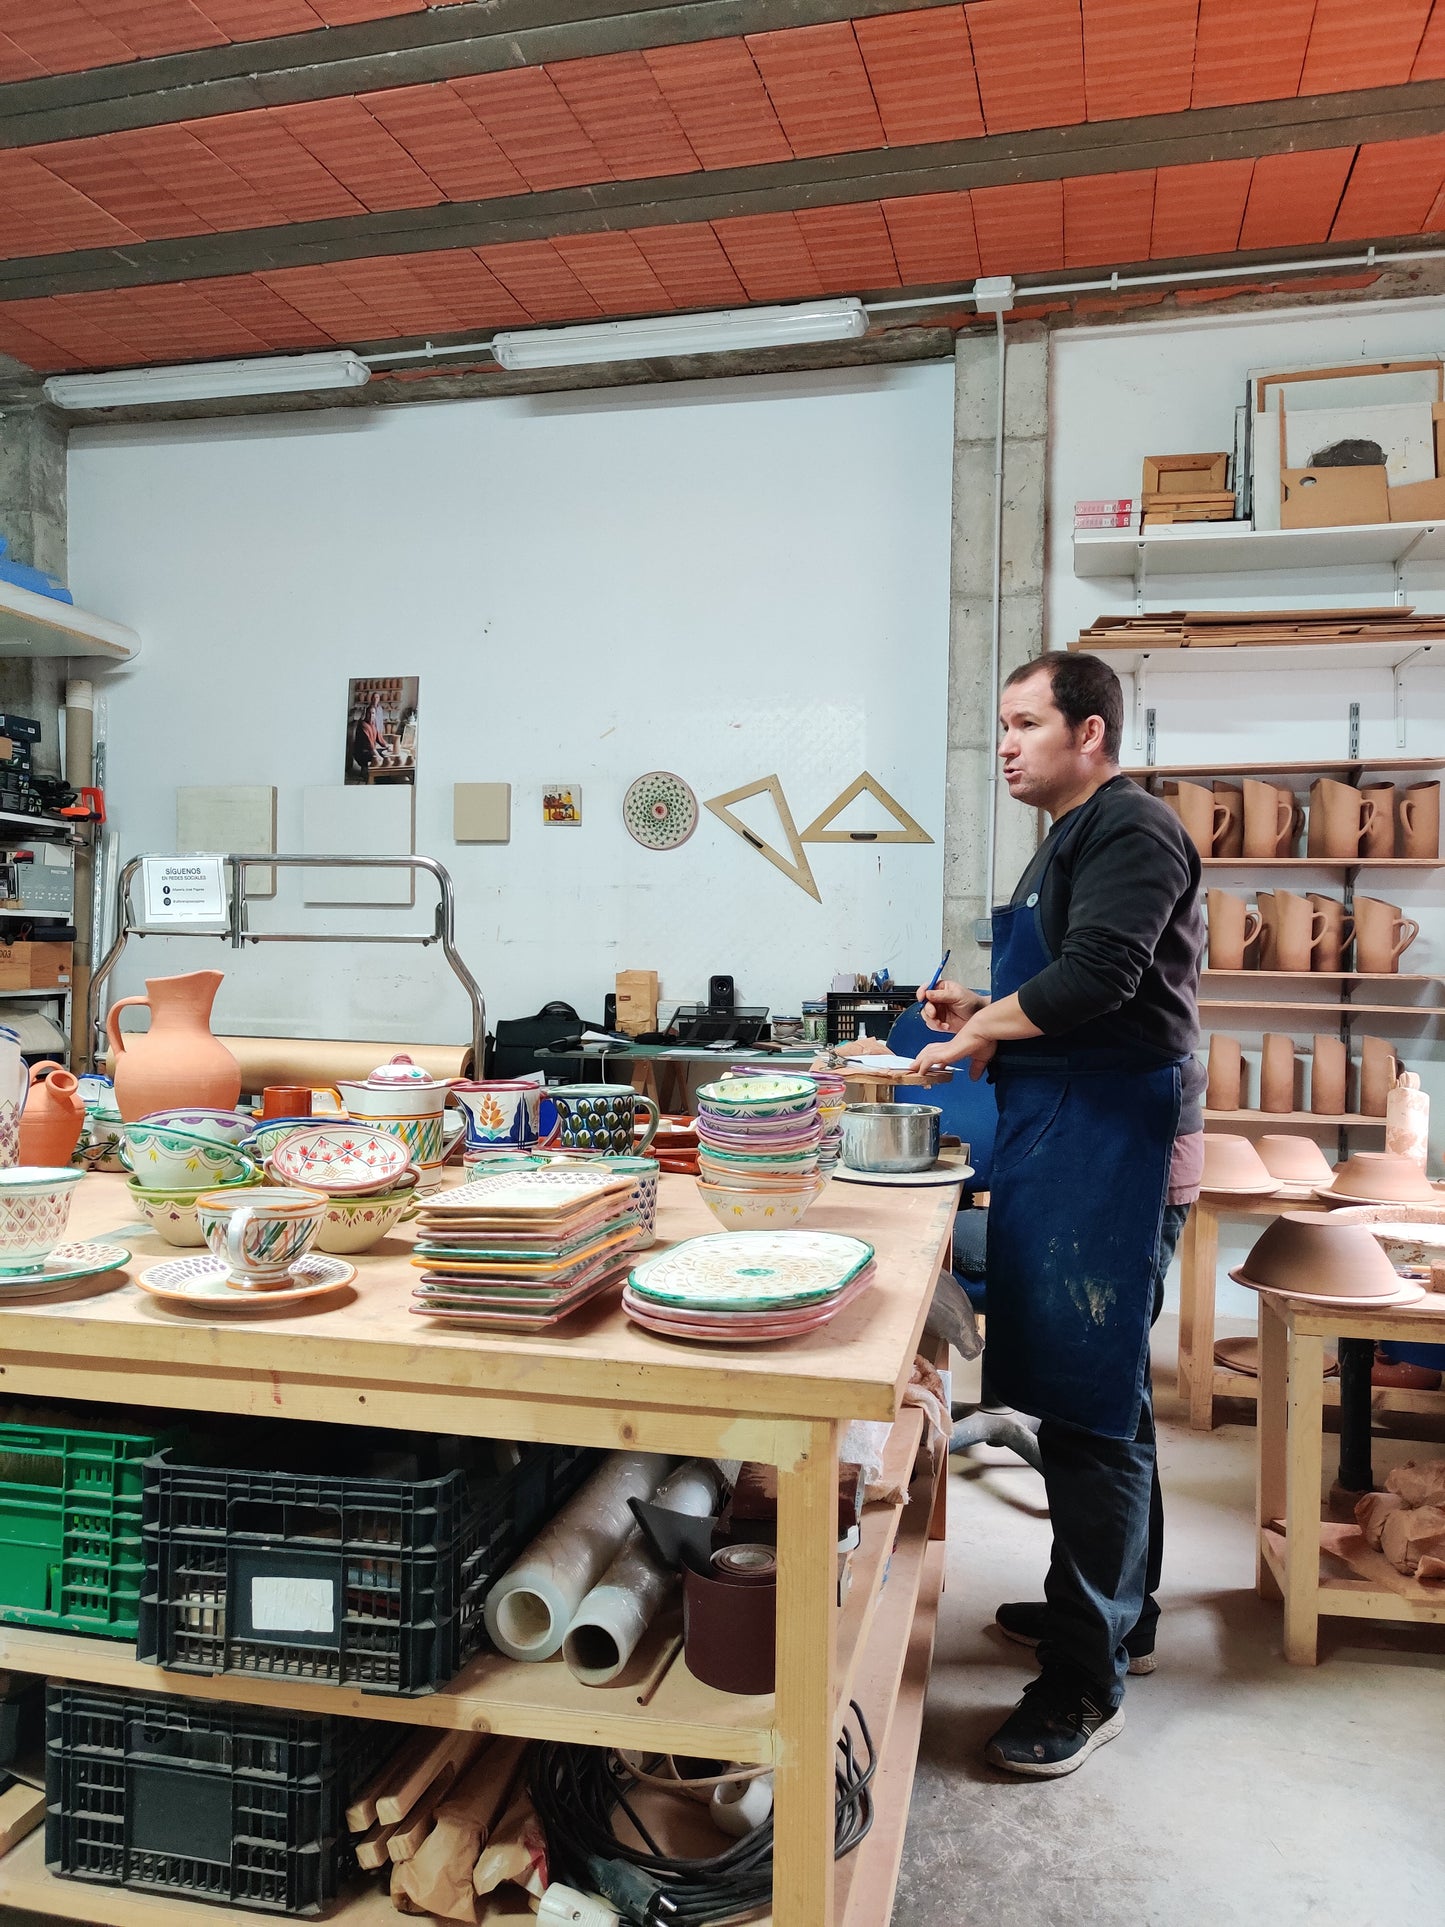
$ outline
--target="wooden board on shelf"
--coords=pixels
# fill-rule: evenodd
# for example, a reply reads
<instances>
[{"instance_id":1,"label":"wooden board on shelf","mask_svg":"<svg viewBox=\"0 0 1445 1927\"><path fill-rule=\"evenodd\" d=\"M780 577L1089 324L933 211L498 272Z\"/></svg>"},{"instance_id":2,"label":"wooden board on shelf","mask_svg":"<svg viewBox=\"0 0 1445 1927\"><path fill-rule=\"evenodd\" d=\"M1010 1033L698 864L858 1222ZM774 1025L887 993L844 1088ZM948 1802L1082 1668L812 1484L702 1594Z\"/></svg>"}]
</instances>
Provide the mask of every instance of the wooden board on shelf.
<instances>
[{"instance_id":1,"label":"wooden board on shelf","mask_svg":"<svg viewBox=\"0 0 1445 1927\"><path fill-rule=\"evenodd\" d=\"M1301 856L1255 857L1242 856L1237 858L1211 856L1201 858L1202 867L1213 869L1276 869L1280 868L1346 870L1363 869L1416 870L1431 870L1445 867L1445 857L1429 858L1393 858Z\"/></svg>"},{"instance_id":2,"label":"wooden board on shelf","mask_svg":"<svg viewBox=\"0 0 1445 1927\"><path fill-rule=\"evenodd\" d=\"M1126 768L1121 772L1137 779L1212 776L1218 778L1261 775L1344 776L1361 773L1421 772L1445 768L1445 758L1425 757L1338 758L1323 757L1306 761L1281 760L1277 761L1229 762L1218 761L1187 764L1161 764Z\"/></svg>"},{"instance_id":3,"label":"wooden board on shelf","mask_svg":"<svg viewBox=\"0 0 1445 1927\"><path fill-rule=\"evenodd\" d=\"M1363 1004L1312 1002L1299 1000L1281 1001L1242 997L1235 999L1200 999L1197 1006L1200 1012L1254 1012L1273 1013L1300 1012L1319 1017L1404 1017L1427 1019L1445 1016L1445 1005Z\"/></svg>"},{"instance_id":4,"label":"wooden board on shelf","mask_svg":"<svg viewBox=\"0 0 1445 1927\"><path fill-rule=\"evenodd\" d=\"M1445 1590L1400 1573L1384 1556L1367 1545L1359 1528L1355 1524L1323 1521L1319 1528L1321 1557L1318 1608L1322 1615L1408 1621L1445 1625ZM1261 1529L1261 1545L1277 1577L1283 1574L1287 1535L1273 1522Z\"/></svg>"},{"instance_id":5,"label":"wooden board on shelf","mask_svg":"<svg viewBox=\"0 0 1445 1927\"><path fill-rule=\"evenodd\" d=\"M1253 1125L1265 1130L1307 1126L1322 1128L1385 1128L1385 1117L1358 1113L1336 1114L1316 1114L1305 1110L1277 1114L1251 1110L1206 1110L1204 1114L1206 1124L1227 1124L1235 1127Z\"/></svg>"},{"instance_id":6,"label":"wooden board on shelf","mask_svg":"<svg viewBox=\"0 0 1445 1927\"><path fill-rule=\"evenodd\" d=\"M1257 969L1226 970L1206 968L1201 973L1201 981L1206 984L1215 981L1265 980L1271 984L1297 982L1383 984L1435 984L1445 982L1445 978L1430 974L1305 971L1264 971Z\"/></svg>"}]
</instances>

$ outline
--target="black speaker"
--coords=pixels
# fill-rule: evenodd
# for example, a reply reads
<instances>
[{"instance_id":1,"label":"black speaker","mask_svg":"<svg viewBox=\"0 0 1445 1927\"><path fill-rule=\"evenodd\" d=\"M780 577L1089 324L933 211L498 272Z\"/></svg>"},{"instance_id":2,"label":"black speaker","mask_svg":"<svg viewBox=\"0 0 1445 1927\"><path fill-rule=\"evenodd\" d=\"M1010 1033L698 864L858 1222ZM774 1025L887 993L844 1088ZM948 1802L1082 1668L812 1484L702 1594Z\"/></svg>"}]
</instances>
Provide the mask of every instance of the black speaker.
<instances>
[{"instance_id":1,"label":"black speaker","mask_svg":"<svg viewBox=\"0 0 1445 1927\"><path fill-rule=\"evenodd\" d=\"M709 1009L715 1011L732 1010L736 1003L736 989L734 979L729 975L712 975L709 980Z\"/></svg>"},{"instance_id":2,"label":"black speaker","mask_svg":"<svg viewBox=\"0 0 1445 1927\"><path fill-rule=\"evenodd\" d=\"M605 992L604 1003L603 1028L609 1031L616 1031L616 992Z\"/></svg>"}]
</instances>

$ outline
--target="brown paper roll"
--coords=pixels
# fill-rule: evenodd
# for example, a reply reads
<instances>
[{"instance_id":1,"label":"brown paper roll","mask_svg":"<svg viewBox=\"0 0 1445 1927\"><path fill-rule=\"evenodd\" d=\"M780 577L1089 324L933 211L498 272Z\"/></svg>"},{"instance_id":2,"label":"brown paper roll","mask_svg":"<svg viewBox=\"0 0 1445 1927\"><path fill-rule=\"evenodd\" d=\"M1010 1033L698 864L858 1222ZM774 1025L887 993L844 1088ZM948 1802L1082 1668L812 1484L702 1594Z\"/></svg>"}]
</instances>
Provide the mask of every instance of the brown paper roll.
<instances>
[{"instance_id":1,"label":"brown paper roll","mask_svg":"<svg viewBox=\"0 0 1445 1927\"><path fill-rule=\"evenodd\" d=\"M684 1660L695 1678L722 1691L752 1695L774 1691L776 1668L776 1568L764 1579L761 1563L746 1563L731 1572L721 1553L714 1553L710 1571L705 1575L684 1566ZM771 1556L771 1547L746 1549ZM727 1548L726 1553L735 1554L743 1548Z\"/></svg>"},{"instance_id":2,"label":"brown paper roll","mask_svg":"<svg viewBox=\"0 0 1445 1927\"><path fill-rule=\"evenodd\" d=\"M472 1052L469 1045L420 1045L412 1043L282 1037L225 1036L221 1040L241 1064L243 1094L255 1095L270 1085L293 1084L324 1088L343 1078L359 1080L396 1055L405 1053L437 1079L471 1076ZM113 1075L113 1060L107 1054L106 1070Z\"/></svg>"}]
</instances>

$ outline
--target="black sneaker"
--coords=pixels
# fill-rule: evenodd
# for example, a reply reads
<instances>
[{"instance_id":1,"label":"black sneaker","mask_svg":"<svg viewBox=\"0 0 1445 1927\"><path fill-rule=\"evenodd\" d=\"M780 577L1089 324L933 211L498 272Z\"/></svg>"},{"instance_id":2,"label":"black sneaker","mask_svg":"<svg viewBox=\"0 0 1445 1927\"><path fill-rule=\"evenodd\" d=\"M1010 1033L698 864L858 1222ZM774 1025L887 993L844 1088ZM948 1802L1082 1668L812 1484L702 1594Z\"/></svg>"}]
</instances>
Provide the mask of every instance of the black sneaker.
<instances>
[{"instance_id":1,"label":"black sneaker","mask_svg":"<svg viewBox=\"0 0 1445 1927\"><path fill-rule=\"evenodd\" d=\"M996 1611L995 1622L1005 1637L1017 1644L1036 1648L1045 1636L1048 1610L1046 1602L1019 1602L1001 1605ZM1129 1658L1128 1671L1131 1675L1148 1675L1156 1669L1153 1629L1136 1628L1124 1641Z\"/></svg>"},{"instance_id":2,"label":"black sneaker","mask_svg":"<svg viewBox=\"0 0 1445 1927\"><path fill-rule=\"evenodd\" d=\"M1093 1750L1117 1736L1126 1722L1122 1706L1110 1707L1099 1702L1088 1691L1042 1676L1026 1689L1017 1707L987 1743L983 1755L990 1764L1019 1776L1043 1778L1062 1777L1078 1769Z\"/></svg>"}]
</instances>

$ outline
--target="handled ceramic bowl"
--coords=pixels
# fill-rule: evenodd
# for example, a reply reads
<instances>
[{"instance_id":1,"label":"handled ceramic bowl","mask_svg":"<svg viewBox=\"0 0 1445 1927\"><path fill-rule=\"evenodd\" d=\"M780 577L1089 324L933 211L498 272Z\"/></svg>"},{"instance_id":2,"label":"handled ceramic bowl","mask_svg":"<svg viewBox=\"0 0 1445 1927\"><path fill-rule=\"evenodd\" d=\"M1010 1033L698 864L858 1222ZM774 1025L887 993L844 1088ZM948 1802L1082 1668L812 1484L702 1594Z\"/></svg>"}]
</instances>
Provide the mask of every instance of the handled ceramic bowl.
<instances>
[{"instance_id":1,"label":"handled ceramic bowl","mask_svg":"<svg viewBox=\"0 0 1445 1927\"><path fill-rule=\"evenodd\" d=\"M124 1165L149 1188L167 1187L198 1188L234 1181L255 1170L254 1162L238 1147L203 1135L144 1120L122 1126L120 1154Z\"/></svg>"}]
</instances>

